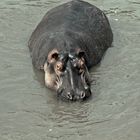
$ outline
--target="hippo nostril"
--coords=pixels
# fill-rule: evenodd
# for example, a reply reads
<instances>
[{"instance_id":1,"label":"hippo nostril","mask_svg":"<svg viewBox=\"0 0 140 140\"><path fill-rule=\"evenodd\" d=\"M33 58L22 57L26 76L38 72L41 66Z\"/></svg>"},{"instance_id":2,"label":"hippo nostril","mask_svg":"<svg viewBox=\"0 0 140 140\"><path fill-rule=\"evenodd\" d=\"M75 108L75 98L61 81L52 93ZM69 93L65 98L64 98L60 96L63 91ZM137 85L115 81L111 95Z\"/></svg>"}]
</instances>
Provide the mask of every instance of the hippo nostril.
<instances>
[{"instance_id":1,"label":"hippo nostril","mask_svg":"<svg viewBox=\"0 0 140 140\"><path fill-rule=\"evenodd\" d=\"M70 92L67 93L67 98L71 100L72 100L72 96Z\"/></svg>"},{"instance_id":2,"label":"hippo nostril","mask_svg":"<svg viewBox=\"0 0 140 140\"><path fill-rule=\"evenodd\" d=\"M83 99L85 96L85 92L83 90L80 94L81 99Z\"/></svg>"}]
</instances>

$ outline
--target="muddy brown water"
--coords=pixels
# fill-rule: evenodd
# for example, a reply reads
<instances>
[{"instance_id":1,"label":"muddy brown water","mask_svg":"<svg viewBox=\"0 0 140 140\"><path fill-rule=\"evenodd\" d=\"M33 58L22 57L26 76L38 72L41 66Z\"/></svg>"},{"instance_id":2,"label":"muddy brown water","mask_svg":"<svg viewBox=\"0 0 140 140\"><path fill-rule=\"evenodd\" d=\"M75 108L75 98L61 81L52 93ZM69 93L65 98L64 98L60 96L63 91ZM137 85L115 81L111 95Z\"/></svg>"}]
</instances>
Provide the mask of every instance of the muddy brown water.
<instances>
[{"instance_id":1,"label":"muddy brown water","mask_svg":"<svg viewBox=\"0 0 140 140\"><path fill-rule=\"evenodd\" d=\"M140 140L140 4L139 0L89 0L87 1L97 6L105 12L109 18L114 35L113 47L109 48L100 65L92 69L90 73L94 81L92 85L93 97L89 100L85 102L67 103L57 100L55 94L51 91L44 87L43 83L40 82L32 67L31 60L27 46L27 42L31 33L44 15L48 10L62 3L66 2L66 0L1 0L0 3L0 140L82 140Z\"/></svg>"}]
</instances>

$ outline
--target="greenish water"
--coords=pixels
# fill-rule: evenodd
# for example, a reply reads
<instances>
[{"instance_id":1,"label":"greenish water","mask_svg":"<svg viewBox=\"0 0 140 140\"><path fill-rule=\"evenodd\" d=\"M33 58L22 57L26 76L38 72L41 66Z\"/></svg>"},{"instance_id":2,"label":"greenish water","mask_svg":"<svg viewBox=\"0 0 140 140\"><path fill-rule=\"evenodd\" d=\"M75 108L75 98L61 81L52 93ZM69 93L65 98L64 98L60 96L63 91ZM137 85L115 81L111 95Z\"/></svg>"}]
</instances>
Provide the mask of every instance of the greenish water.
<instances>
[{"instance_id":1,"label":"greenish water","mask_svg":"<svg viewBox=\"0 0 140 140\"><path fill-rule=\"evenodd\" d=\"M109 18L114 35L113 47L108 50L101 64L91 70L91 74L94 80L92 88L94 95L91 99L83 103L65 103L57 100L53 92L49 91L38 79L32 67L31 60L27 46L27 42L33 30L44 15L49 9L69 0L1 0L0 3L0 140L80 140L140 140L140 4L139 0L87 0L91 3L104 10L108 17Z\"/></svg>"}]
</instances>

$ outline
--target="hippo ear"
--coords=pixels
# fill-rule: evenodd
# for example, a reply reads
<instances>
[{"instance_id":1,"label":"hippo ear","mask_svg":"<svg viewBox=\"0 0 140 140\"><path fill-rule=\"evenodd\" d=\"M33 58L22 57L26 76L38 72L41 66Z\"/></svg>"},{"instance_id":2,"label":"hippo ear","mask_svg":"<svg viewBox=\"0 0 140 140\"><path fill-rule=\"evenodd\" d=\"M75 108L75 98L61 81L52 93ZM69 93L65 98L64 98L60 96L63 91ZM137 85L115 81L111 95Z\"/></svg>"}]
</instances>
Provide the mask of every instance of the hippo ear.
<instances>
[{"instance_id":1,"label":"hippo ear","mask_svg":"<svg viewBox=\"0 0 140 140\"><path fill-rule=\"evenodd\" d=\"M85 56L85 52L82 50L78 50L77 55L79 58L84 58Z\"/></svg>"},{"instance_id":2,"label":"hippo ear","mask_svg":"<svg viewBox=\"0 0 140 140\"><path fill-rule=\"evenodd\" d=\"M58 52L56 49L52 50L48 55L48 59L47 59L49 63L55 62L58 58L59 53Z\"/></svg>"}]
</instances>

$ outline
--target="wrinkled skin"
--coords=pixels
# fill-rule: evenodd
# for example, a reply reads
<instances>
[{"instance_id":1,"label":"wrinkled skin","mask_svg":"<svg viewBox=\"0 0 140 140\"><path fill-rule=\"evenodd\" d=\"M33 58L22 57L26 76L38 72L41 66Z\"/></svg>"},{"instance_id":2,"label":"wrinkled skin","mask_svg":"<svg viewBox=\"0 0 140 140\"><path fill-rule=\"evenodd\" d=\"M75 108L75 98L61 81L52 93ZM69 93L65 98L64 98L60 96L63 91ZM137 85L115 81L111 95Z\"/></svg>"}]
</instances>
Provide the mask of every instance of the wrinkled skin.
<instances>
[{"instance_id":1,"label":"wrinkled skin","mask_svg":"<svg viewBox=\"0 0 140 140\"><path fill-rule=\"evenodd\" d=\"M45 83L48 88L55 90L59 98L75 101L78 100L82 100L88 98L91 94L90 86L91 82L88 70L100 62L105 52L111 45L113 40L113 36L111 28L107 18L105 14L101 10L94 6L86 2L80 0L72 1L64 4L54 8L45 15L32 34L29 41L28 46L31 54L32 60L34 67L45 72Z\"/></svg>"}]
</instances>

